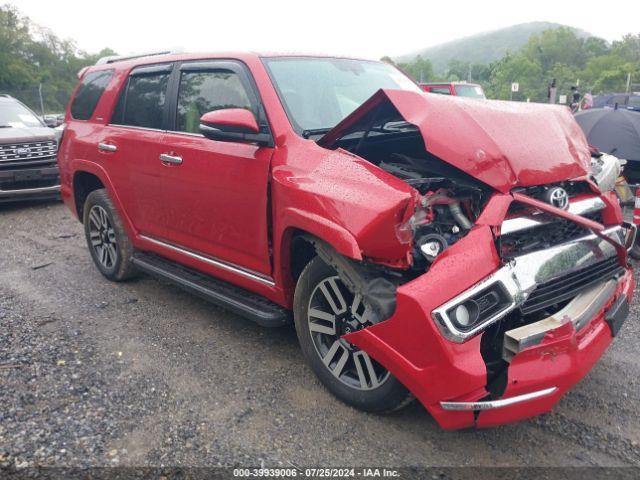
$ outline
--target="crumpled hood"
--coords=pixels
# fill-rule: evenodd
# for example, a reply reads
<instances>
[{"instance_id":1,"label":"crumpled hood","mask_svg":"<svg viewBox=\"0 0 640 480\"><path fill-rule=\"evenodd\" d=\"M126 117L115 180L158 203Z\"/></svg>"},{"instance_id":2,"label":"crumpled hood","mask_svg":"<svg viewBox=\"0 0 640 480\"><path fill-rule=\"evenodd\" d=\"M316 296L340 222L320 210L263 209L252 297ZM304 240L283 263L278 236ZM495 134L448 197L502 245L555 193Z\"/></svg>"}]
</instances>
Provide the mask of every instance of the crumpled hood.
<instances>
[{"instance_id":1,"label":"crumpled hood","mask_svg":"<svg viewBox=\"0 0 640 480\"><path fill-rule=\"evenodd\" d=\"M419 128L427 151L499 191L505 193L517 186L541 185L585 176L589 170L590 151L583 133L567 108L542 104L479 100L399 90L380 90L318 141L321 146L332 149L341 137L362 128L362 119L376 115L378 110L384 116L394 111L397 119L403 119Z\"/></svg>"}]
</instances>

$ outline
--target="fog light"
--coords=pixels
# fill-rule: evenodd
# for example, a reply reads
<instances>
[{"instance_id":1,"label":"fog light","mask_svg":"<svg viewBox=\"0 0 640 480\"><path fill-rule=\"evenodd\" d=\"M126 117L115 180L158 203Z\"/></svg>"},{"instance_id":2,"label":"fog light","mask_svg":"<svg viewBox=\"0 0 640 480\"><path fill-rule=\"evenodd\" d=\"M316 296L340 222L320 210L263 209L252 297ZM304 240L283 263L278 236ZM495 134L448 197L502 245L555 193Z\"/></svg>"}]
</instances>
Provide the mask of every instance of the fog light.
<instances>
[{"instance_id":1,"label":"fog light","mask_svg":"<svg viewBox=\"0 0 640 480\"><path fill-rule=\"evenodd\" d=\"M472 300L468 300L454 308L451 315L452 319L457 325L463 329L470 327L477 322L480 311L478 304Z\"/></svg>"}]
</instances>

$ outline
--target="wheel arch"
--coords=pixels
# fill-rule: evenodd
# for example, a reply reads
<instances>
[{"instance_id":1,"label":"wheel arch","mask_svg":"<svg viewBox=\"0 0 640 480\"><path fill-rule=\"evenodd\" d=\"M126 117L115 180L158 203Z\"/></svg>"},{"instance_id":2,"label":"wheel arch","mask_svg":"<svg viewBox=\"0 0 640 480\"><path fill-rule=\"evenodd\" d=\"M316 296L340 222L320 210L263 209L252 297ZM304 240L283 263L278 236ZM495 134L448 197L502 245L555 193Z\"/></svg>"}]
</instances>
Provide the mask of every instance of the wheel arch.
<instances>
[{"instance_id":1,"label":"wheel arch","mask_svg":"<svg viewBox=\"0 0 640 480\"><path fill-rule=\"evenodd\" d=\"M315 249L307 238L311 236L323 241L332 246L337 252L346 257L356 260L362 260L362 252L354 236L344 228L322 217L296 209L287 209L280 217L280 232L275 253L276 277L282 285L290 304L291 304L297 278L306 265L316 255Z\"/></svg>"},{"instance_id":2,"label":"wheel arch","mask_svg":"<svg viewBox=\"0 0 640 480\"><path fill-rule=\"evenodd\" d=\"M75 212L80 221L83 222L84 206L86 199L91 192L105 187L103 182L96 174L82 170L74 172L73 181L73 193L75 208Z\"/></svg>"},{"instance_id":3,"label":"wheel arch","mask_svg":"<svg viewBox=\"0 0 640 480\"><path fill-rule=\"evenodd\" d=\"M70 171L73 172L72 182L73 190L71 197L74 203L72 210L82 223L82 211L86 197L80 199L76 193L76 186L87 187L91 187L86 192L86 196L97 188L104 188L107 192L123 222L124 227L130 238L136 239L136 231L107 173L102 166L90 161L82 159L74 159L70 165ZM91 183L86 184L80 182L86 180ZM75 183L78 179L78 184Z\"/></svg>"}]
</instances>

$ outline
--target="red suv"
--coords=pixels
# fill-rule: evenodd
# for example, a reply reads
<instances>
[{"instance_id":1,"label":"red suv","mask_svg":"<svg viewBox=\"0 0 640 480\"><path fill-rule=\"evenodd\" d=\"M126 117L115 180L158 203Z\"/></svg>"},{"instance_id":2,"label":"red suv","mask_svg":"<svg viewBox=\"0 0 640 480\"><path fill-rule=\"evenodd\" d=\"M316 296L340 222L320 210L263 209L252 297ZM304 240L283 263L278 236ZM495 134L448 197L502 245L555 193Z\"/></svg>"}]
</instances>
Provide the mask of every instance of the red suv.
<instances>
[{"instance_id":1,"label":"red suv","mask_svg":"<svg viewBox=\"0 0 640 480\"><path fill-rule=\"evenodd\" d=\"M462 82L445 82L443 83L420 83L419 85L422 90L427 92L446 95L459 96L478 99L487 99L481 85L472 83Z\"/></svg>"},{"instance_id":2,"label":"red suv","mask_svg":"<svg viewBox=\"0 0 640 480\"><path fill-rule=\"evenodd\" d=\"M498 425L547 411L596 363L626 318L634 286L626 251L633 227L624 223L613 187L620 166L616 158L592 153L567 109L543 105L484 102L427 94L394 67L378 62L330 57L181 54L108 61L84 71L67 110L59 157L63 199L84 224L89 250L98 269L110 280L123 281L139 271L158 276L265 326L276 327L294 321L304 358L326 387L341 400L367 411L391 411L417 397L444 428Z\"/></svg>"}]
</instances>

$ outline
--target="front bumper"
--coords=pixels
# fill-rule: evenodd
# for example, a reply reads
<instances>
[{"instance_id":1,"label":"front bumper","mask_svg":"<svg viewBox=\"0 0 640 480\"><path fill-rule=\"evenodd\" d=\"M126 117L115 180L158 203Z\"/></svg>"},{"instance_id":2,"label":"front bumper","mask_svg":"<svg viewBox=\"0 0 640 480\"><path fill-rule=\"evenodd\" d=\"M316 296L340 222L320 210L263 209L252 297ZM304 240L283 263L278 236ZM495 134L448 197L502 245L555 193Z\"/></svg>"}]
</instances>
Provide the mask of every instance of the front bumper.
<instances>
[{"instance_id":1,"label":"front bumper","mask_svg":"<svg viewBox=\"0 0 640 480\"><path fill-rule=\"evenodd\" d=\"M28 200L35 200L57 198L60 196L60 187L59 168L55 165L45 167L24 169L0 170L0 203Z\"/></svg>"},{"instance_id":2,"label":"front bumper","mask_svg":"<svg viewBox=\"0 0 640 480\"><path fill-rule=\"evenodd\" d=\"M496 253L490 226L477 226L464 238L445 251L426 274L398 288L396 312L391 318L373 326L346 336L347 340L365 351L392 372L420 401L444 429L494 426L519 420L549 411L562 395L584 376L600 357L612 340L612 331L605 318L613 303L623 296L630 302L634 287L631 269L624 265L607 298L600 298L599 308L589 313L590 318L581 318L579 325L567 320L548 329L534 342L510 353L506 387L499 398L492 398L487 388L487 368L481 352L482 333L461 341L445 337L431 315L434 310L489 278L502 268ZM592 238L556 257L543 268L537 267L515 280L541 281L538 277L552 275L554 268L567 268L594 259L615 255L613 247L605 241Z\"/></svg>"}]
</instances>

